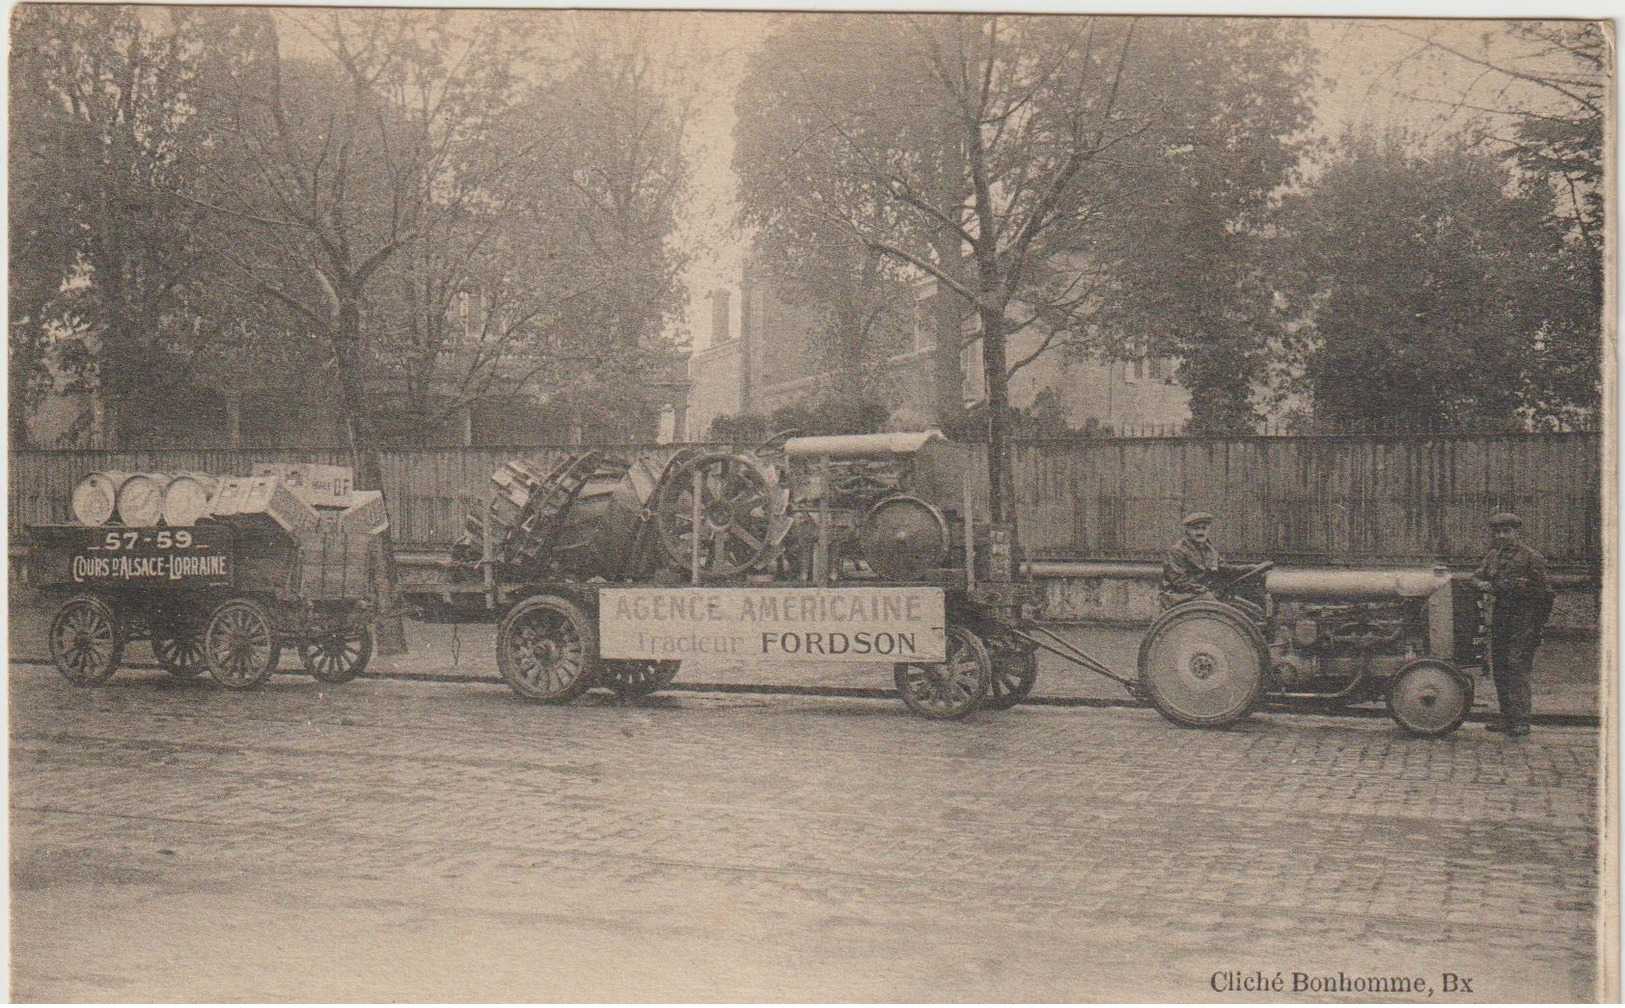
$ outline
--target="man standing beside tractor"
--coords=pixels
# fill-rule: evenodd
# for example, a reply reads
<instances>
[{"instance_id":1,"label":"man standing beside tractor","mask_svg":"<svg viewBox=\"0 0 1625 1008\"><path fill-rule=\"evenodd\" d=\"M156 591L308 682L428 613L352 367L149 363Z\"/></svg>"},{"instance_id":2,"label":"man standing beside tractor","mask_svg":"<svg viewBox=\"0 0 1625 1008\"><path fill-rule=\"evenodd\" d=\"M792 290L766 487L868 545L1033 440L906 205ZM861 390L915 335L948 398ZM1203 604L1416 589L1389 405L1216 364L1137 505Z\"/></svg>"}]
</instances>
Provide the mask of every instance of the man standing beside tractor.
<instances>
[{"instance_id":1,"label":"man standing beside tractor","mask_svg":"<svg viewBox=\"0 0 1625 1008\"><path fill-rule=\"evenodd\" d=\"M1474 586L1494 595L1490 652L1501 717L1487 725L1489 731L1503 731L1513 739L1530 733L1532 664L1544 625L1552 612L1553 594L1546 575L1543 558L1520 540L1522 521L1517 515L1509 512L1494 515L1489 523L1495 545L1472 577Z\"/></svg>"}]
</instances>

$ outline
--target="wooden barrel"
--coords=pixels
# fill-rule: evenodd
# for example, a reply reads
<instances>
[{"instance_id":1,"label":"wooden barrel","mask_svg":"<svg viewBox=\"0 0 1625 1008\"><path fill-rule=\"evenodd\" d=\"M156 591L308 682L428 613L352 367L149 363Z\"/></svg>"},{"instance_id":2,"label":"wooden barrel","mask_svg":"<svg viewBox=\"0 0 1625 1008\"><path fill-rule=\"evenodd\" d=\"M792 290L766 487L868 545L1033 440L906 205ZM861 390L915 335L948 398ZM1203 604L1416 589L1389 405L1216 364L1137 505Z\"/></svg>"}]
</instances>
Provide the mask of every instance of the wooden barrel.
<instances>
[{"instance_id":1,"label":"wooden barrel","mask_svg":"<svg viewBox=\"0 0 1625 1008\"><path fill-rule=\"evenodd\" d=\"M116 513L118 491L130 474L122 471L96 471L88 474L79 480L72 491L71 508L75 517L81 524L92 527L104 525L111 521Z\"/></svg>"},{"instance_id":2,"label":"wooden barrel","mask_svg":"<svg viewBox=\"0 0 1625 1008\"><path fill-rule=\"evenodd\" d=\"M165 524L172 527L195 525L197 520L210 514L210 500L218 485L218 480L212 475L201 472L183 472L175 474L163 491L161 511Z\"/></svg>"},{"instance_id":3,"label":"wooden barrel","mask_svg":"<svg viewBox=\"0 0 1625 1008\"><path fill-rule=\"evenodd\" d=\"M171 473L143 472L130 475L119 488L117 495L117 505L119 517L126 526L144 528L157 525L162 513L163 493L172 477Z\"/></svg>"}]
</instances>

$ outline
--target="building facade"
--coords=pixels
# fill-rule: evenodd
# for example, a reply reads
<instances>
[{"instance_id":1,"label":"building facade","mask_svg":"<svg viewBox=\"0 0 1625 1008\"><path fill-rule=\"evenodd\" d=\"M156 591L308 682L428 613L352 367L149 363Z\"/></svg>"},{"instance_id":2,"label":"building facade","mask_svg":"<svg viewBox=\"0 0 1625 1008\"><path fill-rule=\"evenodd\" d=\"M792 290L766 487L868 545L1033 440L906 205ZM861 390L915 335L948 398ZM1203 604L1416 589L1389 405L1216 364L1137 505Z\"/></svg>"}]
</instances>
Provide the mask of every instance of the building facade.
<instances>
[{"instance_id":1,"label":"building facade","mask_svg":"<svg viewBox=\"0 0 1625 1008\"><path fill-rule=\"evenodd\" d=\"M717 417L766 416L783 407L825 402L850 375L841 375L820 349L821 318L816 310L794 304L778 293L766 271L748 261L736 286L711 291L706 307L710 325L689 361L690 391L683 437L704 441ZM973 316L964 311L961 300L927 281L914 288L913 302L890 313L896 321L881 337L885 344L862 365L864 393L887 411L885 430L953 427L986 399L982 354ZM1175 379L1177 360L1167 357L1142 357L1126 360L1079 359L1055 346L1016 371L1009 381L1011 407L1028 415L1035 430L1051 433L1176 433L1189 421L1189 394ZM1010 337L1008 358L1022 361L1041 345L1044 334L1029 330Z\"/></svg>"}]
</instances>

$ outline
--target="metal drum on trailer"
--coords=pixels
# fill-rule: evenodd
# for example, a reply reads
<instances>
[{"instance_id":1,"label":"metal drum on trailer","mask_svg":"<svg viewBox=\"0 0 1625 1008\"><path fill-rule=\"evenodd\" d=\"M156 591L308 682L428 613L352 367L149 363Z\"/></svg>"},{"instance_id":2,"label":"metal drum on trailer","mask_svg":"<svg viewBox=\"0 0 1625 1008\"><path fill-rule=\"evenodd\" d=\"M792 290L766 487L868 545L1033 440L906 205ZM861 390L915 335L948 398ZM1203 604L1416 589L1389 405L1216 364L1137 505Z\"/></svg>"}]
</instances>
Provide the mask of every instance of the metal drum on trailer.
<instances>
[{"instance_id":1,"label":"metal drum on trailer","mask_svg":"<svg viewBox=\"0 0 1625 1008\"><path fill-rule=\"evenodd\" d=\"M89 473L76 483L71 496L71 509L77 521L88 527L98 527L111 521L117 513L117 494L124 482L131 474L122 471L108 470Z\"/></svg>"},{"instance_id":2,"label":"metal drum on trailer","mask_svg":"<svg viewBox=\"0 0 1625 1008\"><path fill-rule=\"evenodd\" d=\"M210 500L218 485L218 481L210 474L198 472L184 472L175 475L165 487L162 494L161 513L164 522L171 527L184 527L194 525L197 520L210 514Z\"/></svg>"},{"instance_id":3,"label":"metal drum on trailer","mask_svg":"<svg viewBox=\"0 0 1625 1008\"><path fill-rule=\"evenodd\" d=\"M162 515L163 496L173 474L156 472L135 473L125 480L117 492L117 504L119 516L125 525L137 528L149 528L157 525Z\"/></svg>"}]
</instances>

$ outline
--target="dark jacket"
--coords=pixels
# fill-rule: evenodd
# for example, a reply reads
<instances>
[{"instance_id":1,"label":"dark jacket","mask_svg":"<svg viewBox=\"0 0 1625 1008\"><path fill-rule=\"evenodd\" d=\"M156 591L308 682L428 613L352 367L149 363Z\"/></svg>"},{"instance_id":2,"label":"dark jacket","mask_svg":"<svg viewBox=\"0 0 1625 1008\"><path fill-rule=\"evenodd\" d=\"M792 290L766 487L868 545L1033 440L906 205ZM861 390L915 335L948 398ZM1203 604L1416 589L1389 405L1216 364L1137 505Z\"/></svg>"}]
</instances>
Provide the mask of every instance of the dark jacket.
<instances>
[{"instance_id":1,"label":"dark jacket","mask_svg":"<svg viewBox=\"0 0 1625 1008\"><path fill-rule=\"evenodd\" d=\"M1546 573L1544 559L1521 541L1498 546L1489 553L1473 577L1489 584L1496 599L1497 612L1524 615L1544 623L1550 612L1553 595Z\"/></svg>"},{"instance_id":2,"label":"dark jacket","mask_svg":"<svg viewBox=\"0 0 1625 1008\"><path fill-rule=\"evenodd\" d=\"M1220 557L1210 543L1198 543L1185 535L1165 558L1160 589L1165 596L1195 596L1211 590L1221 565Z\"/></svg>"}]
</instances>

